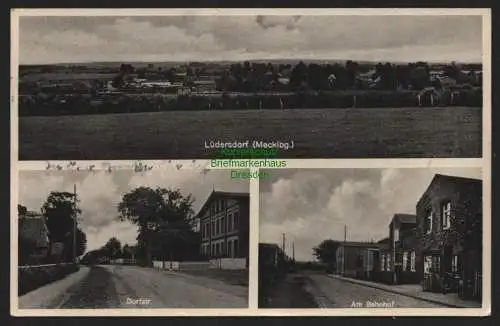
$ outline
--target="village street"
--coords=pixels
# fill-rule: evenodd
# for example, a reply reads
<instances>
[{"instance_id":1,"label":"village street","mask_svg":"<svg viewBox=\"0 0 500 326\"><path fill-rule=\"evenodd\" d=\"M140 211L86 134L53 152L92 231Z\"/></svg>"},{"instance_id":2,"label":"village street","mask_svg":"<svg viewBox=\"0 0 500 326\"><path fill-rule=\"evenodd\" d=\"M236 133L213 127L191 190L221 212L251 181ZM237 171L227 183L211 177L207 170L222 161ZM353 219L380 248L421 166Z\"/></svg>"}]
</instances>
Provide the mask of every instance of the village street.
<instances>
[{"instance_id":1,"label":"village street","mask_svg":"<svg viewBox=\"0 0 500 326\"><path fill-rule=\"evenodd\" d=\"M228 284L217 280L173 272L168 272L135 266L102 265L91 267L81 267L80 271L60 280L19 297L19 309L78 309L89 308L93 309L112 308L141 308L145 309L158 308L244 308L248 307L247 298L247 288Z\"/></svg>"},{"instance_id":2,"label":"village street","mask_svg":"<svg viewBox=\"0 0 500 326\"><path fill-rule=\"evenodd\" d=\"M325 274L311 273L307 275L311 282L307 289L314 297L320 308L444 308L447 306L432 303L403 295L389 292L383 290L332 278Z\"/></svg>"}]
</instances>

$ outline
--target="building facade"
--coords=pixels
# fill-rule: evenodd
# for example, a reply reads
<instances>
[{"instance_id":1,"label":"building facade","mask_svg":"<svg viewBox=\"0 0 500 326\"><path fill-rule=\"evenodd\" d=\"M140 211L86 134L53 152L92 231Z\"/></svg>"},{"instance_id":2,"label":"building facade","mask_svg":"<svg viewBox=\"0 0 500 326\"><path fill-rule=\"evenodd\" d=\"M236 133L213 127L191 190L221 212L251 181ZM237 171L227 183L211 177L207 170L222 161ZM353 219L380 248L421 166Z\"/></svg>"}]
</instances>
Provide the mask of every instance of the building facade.
<instances>
[{"instance_id":1,"label":"building facade","mask_svg":"<svg viewBox=\"0 0 500 326\"><path fill-rule=\"evenodd\" d=\"M416 233L417 224L416 221L416 215L408 214L395 214L389 226L389 270L391 273L391 283L396 284L414 284L420 282L416 270L417 259L416 254L418 246L418 239Z\"/></svg>"},{"instance_id":2,"label":"building facade","mask_svg":"<svg viewBox=\"0 0 500 326\"><path fill-rule=\"evenodd\" d=\"M378 269L378 264L381 247L381 245L377 243L367 242L343 242L338 246L336 254L336 273L348 277L352 277L368 279L375 279L375 276Z\"/></svg>"},{"instance_id":3,"label":"building facade","mask_svg":"<svg viewBox=\"0 0 500 326\"><path fill-rule=\"evenodd\" d=\"M416 205L417 219L417 235L419 239L419 244L417 252L417 272L423 281L423 290L439 292L443 290L443 280L459 280L456 285L449 290L459 292L460 297L481 299L482 257L482 180L448 176L437 174L432 181Z\"/></svg>"},{"instance_id":4,"label":"building facade","mask_svg":"<svg viewBox=\"0 0 500 326\"><path fill-rule=\"evenodd\" d=\"M247 268L248 266L249 242L249 193L236 193L213 191L208 198L198 214L198 218L200 222L201 240L201 251L202 255L210 259L215 258L245 258Z\"/></svg>"}]
</instances>

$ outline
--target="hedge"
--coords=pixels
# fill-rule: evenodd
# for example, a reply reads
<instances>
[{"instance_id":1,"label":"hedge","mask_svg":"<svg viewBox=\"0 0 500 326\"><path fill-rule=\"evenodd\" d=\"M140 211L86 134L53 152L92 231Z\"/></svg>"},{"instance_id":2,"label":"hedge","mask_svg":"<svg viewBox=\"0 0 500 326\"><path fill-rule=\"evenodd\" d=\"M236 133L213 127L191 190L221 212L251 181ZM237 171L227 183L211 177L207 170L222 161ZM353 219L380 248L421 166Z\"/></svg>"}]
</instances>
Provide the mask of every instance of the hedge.
<instances>
[{"instance_id":1,"label":"hedge","mask_svg":"<svg viewBox=\"0 0 500 326\"><path fill-rule=\"evenodd\" d=\"M54 282L63 278L70 274L77 272L80 267L76 264L59 264L55 265L26 266L18 266L18 295L22 295L48 284Z\"/></svg>"},{"instance_id":2,"label":"hedge","mask_svg":"<svg viewBox=\"0 0 500 326\"><path fill-rule=\"evenodd\" d=\"M311 93L255 94L216 94L208 96L194 95L187 97L177 97L157 94L153 95L145 95L123 94L118 97L114 96L109 96L98 99L88 96L77 95L64 97L58 96L22 96L19 101L19 116L43 116L126 113L169 111L225 110L289 109L328 108L355 108L414 107L419 105L416 91L338 91L336 92ZM421 100L421 106L482 106L482 93L478 91L463 91L454 97L451 103L451 95L444 96L440 104L436 102L431 103L430 96L424 96Z\"/></svg>"}]
</instances>

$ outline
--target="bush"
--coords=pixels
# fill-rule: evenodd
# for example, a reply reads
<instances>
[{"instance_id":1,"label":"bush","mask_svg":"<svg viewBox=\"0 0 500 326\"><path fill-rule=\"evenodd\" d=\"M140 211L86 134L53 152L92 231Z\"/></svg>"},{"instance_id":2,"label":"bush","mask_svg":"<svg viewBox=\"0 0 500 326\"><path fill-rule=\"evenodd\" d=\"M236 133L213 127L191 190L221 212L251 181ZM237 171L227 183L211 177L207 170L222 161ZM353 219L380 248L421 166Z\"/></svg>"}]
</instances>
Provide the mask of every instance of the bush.
<instances>
[{"instance_id":1,"label":"bush","mask_svg":"<svg viewBox=\"0 0 500 326\"><path fill-rule=\"evenodd\" d=\"M76 264L59 264L57 265L34 266L20 267L18 269L18 295L22 295L41 287L61 279L79 270L79 266Z\"/></svg>"}]
</instances>

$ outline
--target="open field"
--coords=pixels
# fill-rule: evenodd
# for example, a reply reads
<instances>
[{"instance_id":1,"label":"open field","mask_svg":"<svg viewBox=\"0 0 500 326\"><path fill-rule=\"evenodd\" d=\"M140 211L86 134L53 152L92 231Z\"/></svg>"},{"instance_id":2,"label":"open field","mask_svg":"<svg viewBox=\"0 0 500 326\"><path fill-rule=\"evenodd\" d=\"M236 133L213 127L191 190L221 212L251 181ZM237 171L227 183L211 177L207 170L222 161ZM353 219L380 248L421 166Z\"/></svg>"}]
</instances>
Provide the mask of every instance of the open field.
<instances>
[{"instance_id":1,"label":"open field","mask_svg":"<svg viewBox=\"0 0 500 326\"><path fill-rule=\"evenodd\" d=\"M47 117L24 117L19 119L19 160L70 160L181 159L209 159L214 157L216 150L203 148L205 141L261 140L266 141L295 141L295 148L286 152L278 152L278 158L367 158L481 157L482 109L469 107L448 107L444 108L410 108L277 110L169 112Z\"/></svg>"}]
</instances>

